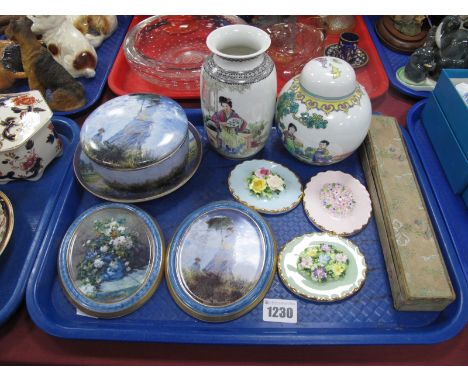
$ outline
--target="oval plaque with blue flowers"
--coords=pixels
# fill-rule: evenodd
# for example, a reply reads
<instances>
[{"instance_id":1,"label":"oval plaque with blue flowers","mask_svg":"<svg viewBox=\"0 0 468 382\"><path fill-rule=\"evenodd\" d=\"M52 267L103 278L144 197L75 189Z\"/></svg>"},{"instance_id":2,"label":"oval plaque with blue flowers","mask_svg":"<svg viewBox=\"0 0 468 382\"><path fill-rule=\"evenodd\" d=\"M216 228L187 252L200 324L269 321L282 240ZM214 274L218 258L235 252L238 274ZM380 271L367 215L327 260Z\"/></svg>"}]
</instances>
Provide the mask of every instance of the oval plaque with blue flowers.
<instances>
[{"instance_id":1,"label":"oval plaque with blue flowers","mask_svg":"<svg viewBox=\"0 0 468 382\"><path fill-rule=\"evenodd\" d=\"M59 275L66 295L77 308L90 315L105 318L111 318L128 314L142 305L154 292L162 277L162 265L164 249L164 240L157 224L148 214L139 208L122 204L105 204L91 208L78 217L68 230L61 245L59 256Z\"/></svg>"}]
</instances>

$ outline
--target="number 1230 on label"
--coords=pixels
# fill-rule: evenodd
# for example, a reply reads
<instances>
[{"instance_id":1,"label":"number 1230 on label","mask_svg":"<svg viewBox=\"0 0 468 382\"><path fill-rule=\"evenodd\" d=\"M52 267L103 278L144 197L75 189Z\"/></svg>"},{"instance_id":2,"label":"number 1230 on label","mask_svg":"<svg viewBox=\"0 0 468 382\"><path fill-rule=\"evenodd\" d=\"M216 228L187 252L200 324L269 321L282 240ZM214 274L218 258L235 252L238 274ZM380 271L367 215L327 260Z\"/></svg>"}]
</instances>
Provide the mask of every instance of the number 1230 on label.
<instances>
[{"instance_id":1,"label":"number 1230 on label","mask_svg":"<svg viewBox=\"0 0 468 382\"><path fill-rule=\"evenodd\" d=\"M297 323L297 301L293 300L267 299L264 299L263 304L263 321L273 322L292 323Z\"/></svg>"}]
</instances>

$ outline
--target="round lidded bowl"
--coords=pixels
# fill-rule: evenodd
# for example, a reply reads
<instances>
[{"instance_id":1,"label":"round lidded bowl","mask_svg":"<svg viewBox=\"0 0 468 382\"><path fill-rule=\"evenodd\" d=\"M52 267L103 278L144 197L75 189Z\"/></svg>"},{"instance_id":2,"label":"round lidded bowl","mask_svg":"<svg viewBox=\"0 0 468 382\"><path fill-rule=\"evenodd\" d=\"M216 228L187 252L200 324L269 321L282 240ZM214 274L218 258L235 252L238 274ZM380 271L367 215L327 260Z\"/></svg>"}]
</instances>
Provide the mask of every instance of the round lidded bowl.
<instances>
[{"instance_id":1,"label":"round lidded bowl","mask_svg":"<svg viewBox=\"0 0 468 382\"><path fill-rule=\"evenodd\" d=\"M130 31L124 43L124 53L132 69L145 80L164 87L174 87L185 90L198 90L200 82L200 70L205 59L210 53L205 42L208 35L211 31L223 26L235 24L246 24L243 20L236 16L201 16L179 15L170 15L166 16L153 16L142 21Z\"/></svg>"},{"instance_id":2,"label":"round lidded bowl","mask_svg":"<svg viewBox=\"0 0 468 382\"><path fill-rule=\"evenodd\" d=\"M357 82L354 70L347 62L338 58L326 56L313 59L305 66L300 75L293 78L285 85L279 95L276 110L276 118L283 143L286 148L293 156L306 163L317 165L325 165L339 162L353 153L365 139L370 125L372 112L370 100L363 86Z\"/></svg>"},{"instance_id":3,"label":"round lidded bowl","mask_svg":"<svg viewBox=\"0 0 468 382\"><path fill-rule=\"evenodd\" d=\"M110 187L122 190L143 190L163 184L179 174L183 170L188 157L188 121L184 111L181 106L171 99L160 95L141 93L117 97L103 104L89 115L82 127L80 138L81 147L84 153L91 161L94 169Z\"/></svg>"}]
</instances>

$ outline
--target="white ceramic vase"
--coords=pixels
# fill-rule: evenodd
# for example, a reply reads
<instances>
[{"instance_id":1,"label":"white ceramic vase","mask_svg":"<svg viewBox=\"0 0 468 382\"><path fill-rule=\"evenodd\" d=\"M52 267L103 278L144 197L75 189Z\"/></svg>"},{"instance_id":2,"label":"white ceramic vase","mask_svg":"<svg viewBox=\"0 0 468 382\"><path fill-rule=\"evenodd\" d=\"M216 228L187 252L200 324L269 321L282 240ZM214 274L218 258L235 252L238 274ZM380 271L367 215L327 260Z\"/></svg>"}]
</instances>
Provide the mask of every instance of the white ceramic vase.
<instances>
[{"instance_id":1,"label":"white ceramic vase","mask_svg":"<svg viewBox=\"0 0 468 382\"><path fill-rule=\"evenodd\" d=\"M301 73L290 80L283 88L278 98L276 113L276 119L281 136L284 145L291 154L303 162L316 165L326 165L338 162L349 156L358 148L365 138L369 129L372 112L370 100L363 86L356 81L356 76L353 68L346 61L333 57L320 57L310 61L303 69Z\"/></svg>"},{"instance_id":2,"label":"white ceramic vase","mask_svg":"<svg viewBox=\"0 0 468 382\"><path fill-rule=\"evenodd\" d=\"M217 152L226 157L236 159L243 159L253 156L263 148L269 136L274 118L277 86L275 65L266 52L270 45L270 38L267 33L258 28L246 25L232 25L220 28L210 33L207 39L207 45L212 53L205 61L201 74L201 104L205 128L211 145Z\"/></svg>"}]
</instances>

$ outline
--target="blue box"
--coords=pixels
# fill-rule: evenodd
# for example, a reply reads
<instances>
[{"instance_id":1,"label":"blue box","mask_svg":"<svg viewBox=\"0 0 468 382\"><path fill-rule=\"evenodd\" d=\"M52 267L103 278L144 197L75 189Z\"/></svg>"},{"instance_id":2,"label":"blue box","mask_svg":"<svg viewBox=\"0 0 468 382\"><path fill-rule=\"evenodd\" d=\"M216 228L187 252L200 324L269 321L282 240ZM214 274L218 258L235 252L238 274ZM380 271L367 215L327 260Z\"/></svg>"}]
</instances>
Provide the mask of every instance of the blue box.
<instances>
[{"instance_id":1,"label":"blue box","mask_svg":"<svg viewBox=\"0 0 468 382\"><path fill-rule=\"evenodd\" d=\"M468 82L468 69L444 69L441 73L433 93L437 100L442 111L451 127L454 134L465 154L468 156L468 107L461 96L455 88L455 84L462 82Z\"/></svg>"},{"instance_id":2,"label":"blue box","mask_svg":"<svg viewBox=\"0 0 468 382\"><path fill-rule=\"evenodd\" d=\"M463 194L462 197L463 195L463 199L466 206L468 209L468 189L467 187Z\"/></svg>"},{"instance_id":3,"label":"blue box","mask_svg":"<svg viewBox=\"0 0 468 382\"><path fill-rule=\"evenodd\" d=\"M422 112L422 116L423 124L439 159L452 190L457 194L463 193L468 186L468 156L463 150L453 131L451 126L441 108L433 93L428 97L428 101Z\"/></svg>"}]
</instances>

